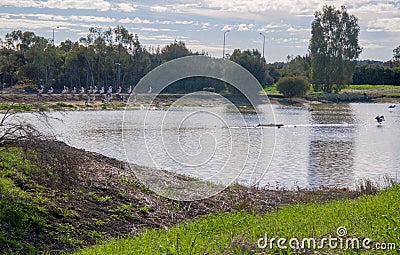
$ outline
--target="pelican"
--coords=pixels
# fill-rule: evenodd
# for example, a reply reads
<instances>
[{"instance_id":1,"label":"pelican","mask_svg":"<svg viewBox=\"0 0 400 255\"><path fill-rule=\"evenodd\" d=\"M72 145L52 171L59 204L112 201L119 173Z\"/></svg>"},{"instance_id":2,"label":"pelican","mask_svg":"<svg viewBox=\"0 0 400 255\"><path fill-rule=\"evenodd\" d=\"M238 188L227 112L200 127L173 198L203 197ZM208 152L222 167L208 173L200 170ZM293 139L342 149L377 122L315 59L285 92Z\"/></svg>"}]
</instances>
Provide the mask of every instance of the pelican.
<instances>
[{"instance_id":1,"label":"pelican","mask_svg":"<svg viewBox=\"0 0 400 255\"><path fill-rule=\"evenodd\" d=\"M105 89L104 86L102 86L99 92L100 94L104 94L105 93Z\"/></svg>"},{"instance_id":2,"label":"pelican","mask_svg":"<svg viewBox=\"0 0 400 255\"><path fill-rule=\"evenodd\" d=\"M377 120L378 124L380 124L385 120L383 115L379 116L379 115L374 118Z\"/></svg>"},{"instance_id":3,"label":"pelican","mask_svg":"<svg viewBox=\"0 0 400 255\"><path fill-rule=\"evenodd\" d=\"M148 93L151 94L152 92L152 87L149 87Z\"/></svg>"},{"instance_id":4,"label":"pelican","mask_svg":"<svg viewBox=\"0 0 400 255\"><path fill-rule=\"evenodd\" d=\"M117 95L121 93L122 89L120 86L119 87L116 93Z\"/></svg>"},{"instance_id":5,"label":"pelican","mask_svg":"<svg viewBox=\"0 0 400 255\"><path fill-rule=\"evenodd\" d=\"M71 91L74 95L77 91L76 87L73 87L73 90Z\"/></svg>"},{"instance_id":6,"label":"pelican","mask_svg":"<svg viewBox=\"0 0 400 255\"><path fill-rule=\"evenodd\" d=\"M63 94L64 94L68 93L69 89L68 87L64 86L62 93Z\"/></svg>"},{"instance_id":7,"label":"pelican","mask_svg":"<svg viewBox=\"0 0 400 255\"><path fill-rule=\"evenodd\" d=\"M98 90L97 86L94 86L93 93L94 94L95 94L99 91Z\"/></svg>"},{"instance_id":8,"label":"pelican","mask_svg":"<svg viewBox=\"0 0 400 255\"><path fill-rule=\"evenodd\" d=\"M107 94L111 94L113 90L112 86L109 86L107 93Z\"/></svg>"},{"instance_id":9,"label":"pelican","mask_svg":"<svg viewBox=\"0 0 400 255\"><path fill-rule=\"evenodd\" d=\"M51 86L49 90L48 89L47 94L52 94L54 91L53 87Z\"/></svg>"},{"instance_id":10,"label":"pelican","mask_svg":"<svg viewBox=\"0 0 400 255\"><path fill-rule=\"evenodd\" d=\"M127 90L128 94L130 94L132 93L132 86L129 86L128 91Z\"/></svg>"},{"instance_id":11,"label":"pelican","mask_svg":"<svg viewBox=\"0 0 400 255\"><path fill-rule=\"evenodd\" d=\"M38 92L39 95L43 93L44 92L44 88L43 85L40 85L40 89L39 87Z\"/></svg>"},{"instance_id":12,"label":"pelican","mask_svg":"<svg viewBox=\"0 0 400 255\"><path fill-rule=\"evenodd\" d=\"M85 92L85 91L84 87L81 87L80 92L80 94L84 94Z\"/></svg>"},{"instance_id":13,"label":"pelican","mask_svg":"<svg viewBox=\"0 0 400 255\"><path fill-rule=\"evenodd\" d=\"M88 94L92 94L93 90L92 86L90 86L88 92Z\"/></svg>"}]
</instances>

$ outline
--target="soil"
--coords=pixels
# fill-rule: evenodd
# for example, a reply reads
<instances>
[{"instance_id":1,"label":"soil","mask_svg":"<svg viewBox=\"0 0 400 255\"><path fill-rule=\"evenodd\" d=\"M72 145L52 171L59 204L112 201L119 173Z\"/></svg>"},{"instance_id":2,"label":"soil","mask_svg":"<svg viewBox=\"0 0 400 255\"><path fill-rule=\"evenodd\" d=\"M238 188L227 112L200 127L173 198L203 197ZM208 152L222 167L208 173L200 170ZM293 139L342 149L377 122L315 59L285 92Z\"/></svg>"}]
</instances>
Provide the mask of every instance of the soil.
<instances>
[{"instance_id":1,"label":"soil","mask_svg":"<svg viewBox=\"0 0 400 255\"><path fill-rule=\"evenodd\" d=\"M139 235L144 229L162 228L167 229L183 221L192 220L199 216L214 213L238 211L242 210L261 214L276 210L283 206L291 204L316 202L321 203L334 199L347 198L355 198L361 195L361 192L343 189L327 188L322 188L314 190L294 190L246 187L234 185L226 189L219 194L207 199L189 202L175 201L159 196L138 181L132 170L143 171L149 170L144 167L133 165L95 153L70 147L64 143L52 141L41 141L27 147L34 148L40 154L46 155L43 160L37 161L39 166L53 169L53 177L49 179L37 177L33 177L45 189L41 194L44 198L43 206L47 208L47 234L35 241L34 245L40 245L43 251L51 253L55 251L72 251L80 247L93 245L101 241L132 235ZM26 183L18 182L19 187L35 197L35 191ZM171 179L189 178L163 171L163 174L168 174ZM47 162L49 158L58 163Z\"/></svg>"}]
</instances>

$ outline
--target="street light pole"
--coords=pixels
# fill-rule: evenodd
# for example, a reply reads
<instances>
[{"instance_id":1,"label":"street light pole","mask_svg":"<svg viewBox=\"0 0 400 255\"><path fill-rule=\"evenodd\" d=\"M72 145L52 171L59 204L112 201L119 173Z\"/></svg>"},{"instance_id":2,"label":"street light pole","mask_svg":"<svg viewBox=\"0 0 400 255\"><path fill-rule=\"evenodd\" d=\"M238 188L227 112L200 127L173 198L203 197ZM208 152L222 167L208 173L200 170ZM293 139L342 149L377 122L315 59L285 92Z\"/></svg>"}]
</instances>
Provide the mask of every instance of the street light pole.
<instances>
[{"instance_id":1,"label":"street light pole","mask_svg":"<svg viewBox=\"0 0 400 255\"><path fill-rule=\"evenodd\" d=\"M262 33L260 31L260 35L263 36L263 52L262 50L263 54L263 58L265 59L265 40L266 36Z\"/></svg>"},{"instance_id":2,"label":"street light pole","mask_svg":"<svg viewBox=\"0 0 400 255\"><path fill-rule=\"evenodd\" d=\"M55 37L54 32L55 34L55 29L58 29L59 27L58 25L57 27L52 29L53 32L52 37L52 42L54 47L54 42L55 38L54 40Z\"/></svg>"},{"instance_id":3,"label":"street light pole","mask_svg":"<svg viewBox=\"0 0 400 255\"><path fill-rule=\"evenodd\" d=\"M224 36L223 49L223 56L222 56L224 60L225 58L225 49L226 37L226 33L230 32L230 30L228 30L224 32Z\"/></svg>"}]
</instances>

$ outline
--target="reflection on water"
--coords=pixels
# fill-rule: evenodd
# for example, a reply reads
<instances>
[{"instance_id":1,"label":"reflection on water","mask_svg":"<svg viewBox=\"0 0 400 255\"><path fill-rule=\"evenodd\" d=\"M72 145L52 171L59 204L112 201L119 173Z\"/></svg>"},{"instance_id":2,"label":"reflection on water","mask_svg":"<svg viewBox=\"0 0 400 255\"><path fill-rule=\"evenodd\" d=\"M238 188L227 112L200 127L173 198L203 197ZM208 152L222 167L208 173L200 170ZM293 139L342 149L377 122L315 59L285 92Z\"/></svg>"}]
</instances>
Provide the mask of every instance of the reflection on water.
<instances>
[{"instance_id":1,"label":"reflection on water","mask_svg":"<svg viewBox=\"0 0 400 255\"><path fill-rule=\"evenodd\" d=\"M340 185L341 186L351 186L354 182L354 176L353 169L356 126L344 127L327 127L313 126L311 128L309 148L309 158L308 177L309 185L314 186L318 186L322 184L330 186ZM310 123L319 124L340 124L345 123L352 124L356 123L351 106L347 104L334 105L324 104L315 106L310 116Z\"/></svg>"},{"instance_id":2,"label":"reflection on water","mask_svg":"<svg viewBox=\"0 0 400 255\"><path fill-rule=\"evenodd\" d=\"M162 129L164 137L160 136L161 122L166 111L149 111L148 129L143 133L143 121L146 111L139 110L131 112L123 127L123 111L70 112L63 115L56 113L50 113L63 119L63 124L56 121L52 122L54 135L72 145L122 160L129 160L140 165L160 167L172 171L220 182L233 179L243 184L253 184L262 177L260 185L277 184L287 187L302 186L300 187L321 186L353 187L357 180L368 178L377 182L387 175L397 178L400 164L400 109L389 111L387 104L321 104L313 106L313 111L299 107L289 107L274 105L274 117L267 110L260 121L251 109L235 111L225 107L200 107L199 110L205 109L216 112L229 124L240 126L244 125L251 126L261 123L275 123L280 123L297 126L288 128L273 128L227 129L224 122L219 119L199 114L182 125L177 134L174 119L179 119L193 111L193 107L184 107L171 109ZM377 114L384 114L386 121L379 127L374 119ZM326 126L318 124L342 124L344 123L355 124L350 126ZM148 148L157 157L151 158L145 152ZM216 171L224 162L228 162L222 171ZM238 173L234 166L241 166L244 171ZM200 165L206 161L208 165L200 168L191 165ZM122 132L130 139L122 142ZM167 146L163 146L162 139L167 139ZM186 165L179 165L184 160ZM203 147L210 150L202 151ZM147 142L143 139L146 134ZM266 167L268 171L264 174ZM188 158L192 159L187 163Z\"/></svg>"}]
</instances>

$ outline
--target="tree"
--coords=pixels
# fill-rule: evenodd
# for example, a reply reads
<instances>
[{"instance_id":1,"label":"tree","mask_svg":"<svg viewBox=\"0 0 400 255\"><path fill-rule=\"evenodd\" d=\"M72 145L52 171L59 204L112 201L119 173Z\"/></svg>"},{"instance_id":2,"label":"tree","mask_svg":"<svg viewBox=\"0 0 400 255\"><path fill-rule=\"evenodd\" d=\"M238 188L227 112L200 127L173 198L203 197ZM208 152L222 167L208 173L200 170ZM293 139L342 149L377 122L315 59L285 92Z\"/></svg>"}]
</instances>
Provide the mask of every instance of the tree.
<instances>
[{"instance_id":1,"label":"tree","mask_svg":"<svg viewBox=\"0 0 400 255\"><path fill-rule=\"evenodd\" d=\"M281 76L284 77L299 76L303 76L309 78L310 76L310 67L311 61L309 56L307 55L303 57L299 55L294 58L291 58L290 60L285 67L280 70Z\"/></svg>"},{"instance_id":2,"label":"tree","mask_svg":"<svg viewBox=\"0 0 400 255\"><path fill-rule=\"evenodd\" d=\"M235 49L232 55L230 56L230 60L237 63L243 67L251 73L259 82L263 87L273 83L273 78L269 75L269 71L265 62L258 50L246 50L242 52L240 49Z\"/></svg>"},{"instance_id":3,"label":"tree","mask_svg":"<svg viewBox=\"0 0 400 255\"><path fill-rule=\"evenodd\" d=\"M279 80L277 84L277 90L284 95L284 96L290 98L304 96L309 89L310 85L308 81L305 77L297 76L295 77L284 77Z\"/></svg>"},{"instance_id":4,"label":"tree","mask_svg":"<svg viewBox=\"0 0 400 255\"><path fill-rule=\"evenodd\" d=\"M398 47L393 50L393 61L394 61L396 66L400 66L400 44Z\"/></svg>"},{"instance_id":5,"label":"tree","mask_svg":"<svg viewBox=\"0 0 400 255\"><path fill-rule=\"evenodd\" d=\"M341 91L345 84L349 84L356 65L355 60L358 58L362 51L358 43L358 38L360 30L358 23L358 19L353 15L348 14L345 6L342 6L340 10L336 10L334 6L324 6L322 11L315 12L315 18L312 24L312 35L309 47L311 55L311 77L314 85L314 89L321 90L328 93Z\"/></svg>"},{"instance_id":6,"label":"tree","mask_svg":"<svg viewBox=\"0 0 400 255\"><path fill-rule=\"evenodd\" d=\"M381 85L400 85L400 68L392 68L388 66L378 65L374 64L370 64L366 65L357 66L353 75L353 79L352 84L360 84Z\"/></svg>"},{"instance_id":7,"label":"tree","mask_svg":"<svg viewBox=\"0 0 400 255\"><path fill-rule=\"evenodd\" d=\"M186 47L185 43L181 41L177 42L176 39L174 42L164 47L161 51L161 58L163 62L165 62L178 58L188 56L192 54L190 50Z\"/></svg>"}]
</instances>

